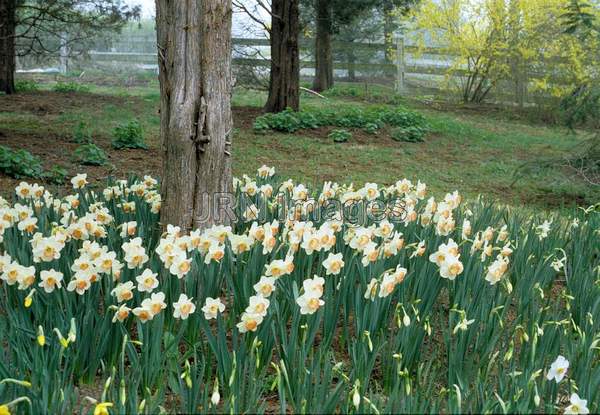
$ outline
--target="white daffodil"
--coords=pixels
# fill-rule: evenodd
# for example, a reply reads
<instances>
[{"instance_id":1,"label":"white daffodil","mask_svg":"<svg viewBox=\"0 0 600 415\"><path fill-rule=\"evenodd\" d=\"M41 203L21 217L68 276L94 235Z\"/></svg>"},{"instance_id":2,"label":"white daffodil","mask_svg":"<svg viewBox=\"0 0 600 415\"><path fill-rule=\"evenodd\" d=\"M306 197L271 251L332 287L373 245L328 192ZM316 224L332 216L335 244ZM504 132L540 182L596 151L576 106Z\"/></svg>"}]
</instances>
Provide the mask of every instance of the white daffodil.
<instances>
[{"instance_id":1,"label":"white daffodil","mask_svg":"<svg viewBox=\"0 0 600 415\"><path fill-rule=\"evenodd\" d=\"M43 288L46 293L51 293L57 288L61 289L62 285L61 285L63 278L63 274L54 270L43 270L40 274L41 278L41 282L39 283L39 287Z\"/></svg>"},{"instance_id":2,"label":"white daffodil","mask_svg":"<svg viewBox=\"0 0 600 415\"><path fill-rule=\"evenodd\" d=\"M536 228L536 231L540 240L545 239L549 234L551 227L552 222L550 220L550 222L546 220Z\"/></svg>"},{"instance_id":3,"label":"white daffodil","mask_svg":"<svg viewBox=\"0 0 600 415\"><path fill-rule=\"evenodd\" d=\"M260 280L253 286L254 290L259 294L266 298L270 296L274 292L275 288L275 284L276 278L272 277L261 276Z\"/></svg>"},{"instance_id":4,"label":"white daffodil","mask_svg":"<svg viewBox=\"0 0 600 415\"><path fill-rule=\"evenodd\" d=\"M201 309L204 314L205 319L209 320L212 319L216 319L219 313L223 313L226 307L219 298L215 298L207 297L205 301L205 305Z\"/></svg>"},{"instance_id":5,"label":"white daffodil","mask_svg":"<svg viewBox=\"0 0 600 415\"><path fill-rule=\"evenodd\" d=\"M268 308L270 304L269 300L265 298L260 295L256 295L251 297L250 297L248 306L245 311L246 313L259 315L263 317L266 316Z\"/></svg>"},{"instance_id":6,"label":"white daffodil","mask_svg":"<svg viewBox=\"0 0 600 415\"><path fill-rule=\"evenodd\" d=\"M123 304L117 308L113 317L112 322L114 323L117 321L123 322L124 321L128 318L132 310L124 304Z\"/></svg>"},{"instance_id":7,"label":"white daffodil","mask_svg":"<svg viewBox=\"0 0 600 415\"><path fill-rule=\"evenodd\" d=\"M549 381L554 379L556 383L560 383L566 375L569 367L569 361L560 354L555 361L551 365L546 377Z\"/></svg>"},{"instance_id":8,"label":"white daffodil","mask_svg":"<svg viewBox=\"0 0 600 415\"><path fill-rule=\"evenodd\" d=\"M91 277L89 274L77 273L72 277L67 287L67 291L76 291L78 295L83 295L91 286Z\"/></svg>"},{"instance_id":9,"label":"white daffodil","mask_svg":"<svg viewBox=\"0 0 600 415\"><path fill-rule=\"evenodd\" d=\"M117 298L117 302L125 302L131 300L133 297L134 282L129 281L124 283L118 284L110 293Z\"/></svg>"},{"instance_id":10,"label":"white daffodil","mask_svg":"<svg viewBox=\"0 0 600 415\"><path fill-rule=\"evenodd\" d=\"M324 278L315 275L312 279L307 279L303 281L303 286L304 292L312 296L316 296L320 297L323 295L325 282Z\"/></svg>"},{"instance_id":11,"label":"white daffodil","mask_svg":"<svg viewBox=\"0 0 600 415\"><path fill-rule=\"evenodd\" d=\"M148 298L142 301L142 307L148 309L152 312L153 316L158 314L168 306L165 302L165 294L161 292L157 293L153 293L149 299Z\"/></svg>"},{"instance_id":12,"label":"white daffodil","mask_svg":"<svg viewBox=\"0 0 600 415\"><path fill-rule=\"evenodd\" d=\"M195 312L196 308L195 304L193 303L191 298L188 298L186 294L181 294L177 302L172 305L174 310L173 314L174 318L179 319L186 320L189 316Z\"/></svg>"},{"instance_id":13,"label":"white daffodil","mask_svg":"<svg viewBox=\"0 0 600 415\"><path fill-rule=\"evenodd\" d=\"M456 257L451 256L445 259L440 268L440 275L444 278L451 280L454 280L457 276L461 274L463 270L463 265L461 261Z\"/></svg>"},{"instance_id":14,"label":"white daffodil","mask_svg":"<svg viewBox=\"0 0 600 415\"><path fill-rule=\"evenodd\" d=\"M397 284L396 279L394 274L385 273L381 282L378 296L381 298L385 298L393 292Z\"/></svg>"},{"instance_id":15,"label":"white daffodil","mask_svg":"<svg viewBox=\"0 0 600 415\"><path fill-rule=\"evenodd\" d=\"M324 301L319 297L310 293L306 293L297 298L296 302L300 307L300 313L304 315L307 314L314 314L323 304L324 306Z\"/></svg>"},{"instance_id":16,"label":"white daffodil","mask_svg":"<svg viewBox=\"0 0 600 415\"><path fill-rule=\"evenodd\" d=\"M343 253L332 254L334 253L329 253L328 257L324 260L322 264L326 271L326 275L338 275L345 264L343 260Z\"/></svg>"},{"instance_id":17,"label":"white daffodil","mask_svg":"<svg viewBox=\"0 0 600 415\"><path fill-rule=\"evenodd\" d=\"M240 333L245 333L249 331L252 332L256 331L258 327L263 321L263 317L259 315L243 313L241 317L241 321L236 325Z\"/></svg>"},{"instance_id":18,"label":"white daffodil","mask_svg":"<svg viewBox=\"0 0 600 415\"><path fill-rule=\"evenodd\" d=\"M587 406L587 400L581 399L577 393L572 393L570 397L570 405L565 408L564 413L566 415L570 415L579 414L586 415L590 413L589 409Z\"/></svg>"},{"instance_id":19,"label":"white daffodil","mask_svg":"<svg viewBox=\"0 0 600 415\"><path fill-rule=\"evenodd\" d=\"M159 282L157 278L157 273L153 273L150 269L145 269L142 274L136 277L136 280L138 284L137 287L138 291L150 293L159 286Z\"/></svg>"},{"instance_id":20,"label":"white daffodil","mask_svg":"<svg viewBox=\"0 0 600 415\"><path fill-rule=\"evenodd\" d=\"M81 189L87 185L88 183L87 178L87 174L83 173L84 174L78 174L71 179L71 182L74 189Z\"/></svg>"}]
</instances>

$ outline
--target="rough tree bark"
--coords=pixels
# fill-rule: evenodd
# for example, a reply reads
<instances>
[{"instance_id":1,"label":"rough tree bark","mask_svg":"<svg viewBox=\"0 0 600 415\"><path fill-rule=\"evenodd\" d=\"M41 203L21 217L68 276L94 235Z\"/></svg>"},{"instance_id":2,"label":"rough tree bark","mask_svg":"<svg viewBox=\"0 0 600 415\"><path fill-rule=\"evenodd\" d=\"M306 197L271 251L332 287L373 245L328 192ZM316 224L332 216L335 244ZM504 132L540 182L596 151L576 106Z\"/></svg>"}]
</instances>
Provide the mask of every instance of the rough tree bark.
<instances>
[{"instance_id":1,"label":"rough tree bark","mask_svg":"<svg viewBox=\"0 0 600 415\"><path fill-rule=\"evenodd\" d=\"M265 112L280 112L289 107L296 111L299 110L299 85L300 69L298 40L300 27L299 16L299 0L273 0L271 8L272 20L270 35L271 39L271 68L269 86L269 95L265 107Z\"/></svg>"},{"instance_id":2,"label":"rough tree bark","mask_svg":"<svg viewBox=\"0 0 600 415\"><path fill-rule=\"evenodd\" d=\"M14 80L14 76L16 68L15 48L16 14L16 0L0 0L0 91L8 94L12 94L16 92Z\"/></svg>"},{"instance_id":3,"label":"rough tree bark","mask_svg":"<svg viewBox=\"0 0 600 415\"><path fill-rule=\"evenodd\" d=\"M313 83L313 90L320 92L328 89L332 87L334 82L333 77L333 61L331 44L332 26L332 8L329 0L315 0L316 22L317 29L315 45L315 77Z\"/></svg>"},{"instance_id":4,"label":"rough tree bark","mask_svg":"<svg viewBox=\"0 0 600 415\"><path fill-rule=\"evenodd\" d=\"M214 210L214 202L231 193L232 179L230 150L232 125L231 106L231 0L156 0L157 37L160 72L159 76L161 95L160 103L163 168L161 223L177 225L186 230L201 228L228 221L228 217Z\"/></svg>"}]
</instances>

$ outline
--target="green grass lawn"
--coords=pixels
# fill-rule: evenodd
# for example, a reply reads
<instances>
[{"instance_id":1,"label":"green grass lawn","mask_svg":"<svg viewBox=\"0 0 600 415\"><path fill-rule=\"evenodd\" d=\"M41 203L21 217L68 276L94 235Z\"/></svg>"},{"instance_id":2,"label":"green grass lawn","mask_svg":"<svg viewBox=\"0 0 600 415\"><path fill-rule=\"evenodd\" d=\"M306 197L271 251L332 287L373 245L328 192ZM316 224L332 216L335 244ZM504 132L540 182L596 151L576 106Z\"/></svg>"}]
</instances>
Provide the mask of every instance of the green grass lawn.
<instances>
[{"instance_id":1,"label":"green grass lawn","mask_svg":"<svg viewBox=\"0 0 600 415\"><path fill-rule=\"evenodd\" d=\"M245 119L236 119L233 156L235 174L249 173L263 164L275 166L280 174L308 184L316 184L328 180L343 182L390 184L403 177L426 182L435 195L457 189L468 196L485 195L503 203L553 209L581 204L586 205L600 201L598 191L559 166L528 168L517 181L514 173L525 165L541 166L540 161L557 158L577 145L583 139L561 127L517 120L499 113L489 114L479 111L437 110L418 101L402 98L383 88L371 88L366 93L361 87L337 87L326 99L307 94L302 96L302 108L354 106L363 107L382 102L399 104L423 113L432 130L422 143L395 142L383 132L367 140L351 140L346 143L335 143L322 131L304 130L291 134L276 133L258 134L252 130L247 107L256 107L255 115L266 99L266 93L252 90L236 89L233 99L234 107L244 107ZM95 136L110 138L110 131L117 125L135 118L140 120L151 148L159 150L158 86L152 81L148 86L135 87L91 86L91 94L80 97L76 105L41 115L33 111L0 112L0 130L5 135L46 133L54 139L70 136L75 126L82 121L90 125ZM61 95L51 96L60 105Z\"/></svg>"}]
</instances>

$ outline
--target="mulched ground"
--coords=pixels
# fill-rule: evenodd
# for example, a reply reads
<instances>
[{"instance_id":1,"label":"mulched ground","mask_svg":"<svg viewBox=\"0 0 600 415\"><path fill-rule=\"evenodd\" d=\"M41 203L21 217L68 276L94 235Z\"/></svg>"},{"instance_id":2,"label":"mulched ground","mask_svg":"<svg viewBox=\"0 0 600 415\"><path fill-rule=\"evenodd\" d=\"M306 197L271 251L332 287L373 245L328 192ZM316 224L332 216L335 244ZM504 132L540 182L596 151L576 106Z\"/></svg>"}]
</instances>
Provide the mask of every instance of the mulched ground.
<instances>
[{"instance_id":1,"label":"mulched ground","mask_svg":"<svg viewBox=\"0 0 600 415\"><path fill-rule=\"evenodd\" d=\"M109 177L124 178L131 174L160 176L162 166L162 153L156 139L147 140L149 145L148 150L116 150L112 148L109 134L94 136L94 143L105 151L109 160L106 166L82 166L73 161L73 153L80 144L72 142L70 134L62 135L43 131L27 132L16 132L8 126L0 124L0 144L14 149L25 149L40 158L45 169L49 170L57 164L66 168L71 176L81 172L87 172L89 181L104 184ZM99 110L108 105L122 106L124 98L104 95L81 93L60 93L45 91L40 91L32 94L21 94L0 97L0 112L27 113L37 116L53 118L70 111L85 108L93 114L95 109ZM255 118L260 115L261 109L253 107L242 107L233 109L236 128L251 129ZM0 172L0 194L4 196L11 194L15 186L23 180L36 181L32 179L15 179ZM137 97L128 97L125 99L136 101Z\"/></svg>"},{"instance_id":2,"label":"mulched ground","mask_svg":"<svg viewBox=\"0 0 600 415\"><path fill-rule=\"evenodd\" d=\"M42 129L21 132L0 123L0 144L15 149L25 149L41 159L45 169L49 170L54 166L59 165L67 169L70 176L83 172L89 173L87 179L100 185L105 184L108 177L125 178L132 174L160 176L162 168L162 155L157 137L147 137L148 150L114 150L111 145L110 133L94 136L94 143L103 149L108 157L108 164L104 166L82 166L73 161L73 154L79 144L72 142L70 129L63 133L49 132ZM9 96L0 96L0 113L7 112L22 114L31 114L42 119L42 124L51 124L60 116L83 108L91 114L102 111L106 106L122 107L126 104L128 109L136 111L145 111L141 99L133 96L126 97L83 93L60 93L48 91L37 91L33 93L26 93ZM233 115L235 128L251 132L255 118L262 114L262 109L255 107L233 107ZM397 147L397 143L390 139L387 132L381 131L376 135L371 135L357 129L351 129L353 143L358 144ZM318 141L329 142L328 135L335 127L325 127L317 129L297 132L312 138ZM0 173L0 194L4 196L11 194L15 186L21 181ZM29 178L30 183L36 181ZM66 182L65 189L70 185Z\"/></svg>"},{"instance_id":3,"label":"mulched ground","mask_svg":"<svg viewBox=\"0 0 600 415\"><path fill-rule=\"evenodd\" d=\"M102 95L78 92L76 93L60 93L49 91L37 91L33 93L23 93L7 96L0 96L0 112L29 113L42 116L49 115L58 115L74 109L89 108L91 112L96 108L101 108L109 104L116 105L122 105L124 98L118 96Z\"/></svg>"}]
</instances>

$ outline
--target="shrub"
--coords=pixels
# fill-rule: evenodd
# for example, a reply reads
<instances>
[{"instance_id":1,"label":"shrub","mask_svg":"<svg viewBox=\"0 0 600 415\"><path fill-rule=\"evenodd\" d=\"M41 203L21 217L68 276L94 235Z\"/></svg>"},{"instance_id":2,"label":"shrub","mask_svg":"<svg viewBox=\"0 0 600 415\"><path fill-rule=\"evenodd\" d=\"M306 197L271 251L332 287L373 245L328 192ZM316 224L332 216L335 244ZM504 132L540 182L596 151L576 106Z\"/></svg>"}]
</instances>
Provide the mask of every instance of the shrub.
<instances>
[{"instance_id":1,"label":"shrub","mask_svg":"<svg viewBox=\"0 0 600 415\"><path fill-rule=\"evenodd\" d=\"M410 141L421 141L428 130L425 118L419 113L405 109L404 107L371 106L366 108L354 107L344 107L332 109L313 109L296 112L288 110L275 114L266 114L257 118L254 124L254 131L259 132L265 132L271 130L291 133L303 129L313 129L325 126L331 126L343 128L355 128L363 130L370 134L374 134L385 125L407 129L406 135ZM397 136L403 136L399 132Z\"/></svg>"},{"instance_id":2,"label":"shrub","mask_svg":"<svg viewBox=\"0 0 600 415\"><path fill-rule=\"evenodd\" d=\"M364 127L364 131L370 134L375 134L379 131L380 127L380 125L376 123L369 123Z\"/></svg>"},{"instance_id":3,"label":"shrub","mask_svg":"<svg viewBox=\"0 0 600 415\"><path fill-rule=\"evenodd\" d=\"M313 129L317 128L321 125L317 117L313 113L305 111L296 112L289 108L279 113L269 113L259 117L255 120L254 129L257 132L265 132L269 130L272 130L292 133L301 129Z\"/></svg>"},{"instance_id":4,"label":"shrub","mask_svg":"<svg viewBox=\"0 0 600 415\"><path fill-rule=\"evenodd\" d=\"M53 91L63 93L84 92L88 92L91 90L88 86L71 81L69 82L65 82L59 81L53 86Z\"/></svg>"},{"instance_id":5,"label":"shrub","mask_svg":"<svg viewBox=\"0 0 600 415\"><path fill-rule=\"evenodd\" d=\"M146 149L147 147L144 141L143 132L141 125L137 119L118 126L113 130L113 137L112 146L117 149L129 148L132 149Z\"/></svg>"},{"instance_id":6,"label":"shrub","mask_svg":"<svg viewBox=\"0 0 600 415\"><path fill-rule=\"evenodd\" d=\"M17 178L29 177L34 178L39 178L42 176L43 170L40 160L29 152L22 149L16 151L4 146L0 146L0 171L12 177Z\"/></svg>"},{"instance_id":7,"label":"shrub","mask_svg":"<svg viewBox=\"0 0 600 415\"><path fill-rule=\"evenodd\" d=\"M38 85L35 81L29 80L19 80L15 82L15 87L17 92L32 92L40 90Z\"/></svg>"},{"instance_id":8,"label":"shrub","mask_svg":"<svg viewBox=\"0 0 600 415\"><path fill-rule=\"evenodd\" d=\"M339 143L346 142L352 137L352 135L349 131L342 129L337 129L332 131L331 131L328 136L331 139L335 142Z\"/></svg>"},{"instance_id":9,"label":"shrub","mask_svg":"<svg viewBox=\"0 0 600 415\"><path fill-rule=\"evenodd\" d=\"M264 117L259 117L254 121L253 130L258 133L264 133L270 130L271 130L271 126L269 120L265 118Z\"/></svg>"},{"instance_id":10,"label":"shrub","mask_svg":"<svg viewBox=\"0 0 600 415\"><path fill-rule=\"evenodd\" d=\"M68 172L63 166L59 165L55 165L48 171L43 174L43 178L52 183L57 184L63 184L67 178Z\"/></svg>"},{"instance_id":11,"label":"shrub","mask_svg":"<svg viewBox=\"0 0 600 415\"><path fill-rule=\"evenodd\" d=\"M381 119L384 123L394 127L399 127L420 126L426 124L424 117L420 114L412 111L407 110L401 107L397 107L397 108L385 111L381 115Z\"/></svg>"},{"instance_id":12,"label":"shrub","mask_svg":"<svg viewBox=\"0 0 600 415\"><path fill-rule=\"evenodd\" d=\"M86 143L91 143L92 139L91 132L86 123L81 120L75 127L73 133L73 142L81 144Z\"/></svg>"},{"instance_id":13,"label":"shrub","mask_svg":"<svg viewBox=\"0 0 600 415\"><path fill-rule=\"evenodd\" d=\"M90 165L101 166L107 163L107 156L105 152L100 148L96 145L92 143L88 143L78 147L74 153L76 159L79 164L86 165Z\"/></svg>"},{"instance_id":14,"label":"shrub","mask_svg":"<svg viewBox=\"0 0 600 415\"><path fill-rule=\"evenodd\" d=\"M428 130L420 126L413 125L413 126L402 127L398 127L392 130L391 135L392 139L396 141L413 142L422 142L424 136Z\"/></svg>"}]
</instances>

